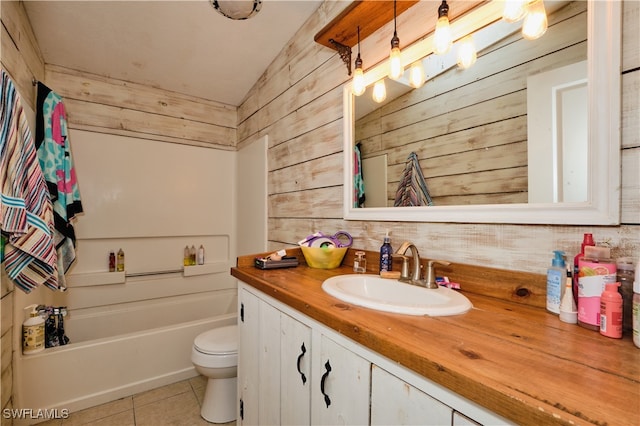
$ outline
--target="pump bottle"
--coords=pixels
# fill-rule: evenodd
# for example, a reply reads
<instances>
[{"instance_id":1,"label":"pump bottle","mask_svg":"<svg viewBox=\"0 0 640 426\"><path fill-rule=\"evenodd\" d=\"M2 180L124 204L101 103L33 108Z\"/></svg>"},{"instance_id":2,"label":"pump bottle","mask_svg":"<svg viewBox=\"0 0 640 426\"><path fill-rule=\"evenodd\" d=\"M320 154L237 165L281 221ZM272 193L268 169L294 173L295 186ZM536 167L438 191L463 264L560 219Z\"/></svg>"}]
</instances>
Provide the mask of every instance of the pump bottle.
<instances>
[{"instance_id":1,"label":"pump bottle","mask_svg":"<svg viewBox=\"0 0 640 426\"><path fill-rule=\"evenodd\" d=\"M554 256L551 267L547 271L547 288L546 309L550 312L556 314L560 314L560 307L562 291L565 275L565 266L564 253L563 251L553 250Z\"/></svg>"},{"instance_id":2,"label":"pump bottle","mask_svg":"<svg viewBox=\"0 0 640 426\"><path fill-rule=\"evenodd\" d=\"M379 272L387 272L392 270L392 255L393 251L390 243L390 239L388 231L384 239L383 244L380 249L380 259Z\"/></svg>"},{"instance_id":3,"label":"pump bottle","mask_svg":"<svg viewBox=\"0 0 640 426\"><path fill-rule=\"evenodd\" d=\"M23 322L22 329L23 334L22 347L23 354L33 354L41 352L45 349L45 321L39 314L37 310L37 305L33 304L24 308L25 310L30 310L28 319Z\"/></svg>"},{"instance_id":4,"label":"pump bottle","mask_svg":"<svg viewBox=\"0 0 640 426\"><path fill-rule=\"evenodd\" d=\"M573 296L576 303L578 302L578 287L579 267L579 263L580 259L584 257L585 249L586 246L595 246L595 243L593 239L593 235L590 233L584 233L583 237L583 241L581 244L581 249L579 253L574 257L573 284Z\"/></svg>"}]
</instances>

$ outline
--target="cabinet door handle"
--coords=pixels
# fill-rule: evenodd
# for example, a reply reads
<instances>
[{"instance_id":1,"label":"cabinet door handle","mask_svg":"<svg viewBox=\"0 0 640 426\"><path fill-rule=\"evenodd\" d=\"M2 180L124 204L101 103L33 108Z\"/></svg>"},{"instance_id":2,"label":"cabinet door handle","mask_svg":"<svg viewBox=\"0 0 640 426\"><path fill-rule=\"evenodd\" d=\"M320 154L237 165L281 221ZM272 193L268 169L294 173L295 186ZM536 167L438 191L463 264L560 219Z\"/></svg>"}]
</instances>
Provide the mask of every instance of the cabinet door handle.
<instances>
[{"instance_id":1,"label":"cabinet door handle","mask_svg":"<svg viewBox=\"0 0 640 426\"><path fill-rule=\"evenodd\" d=\"M325 372L322 376L321 381L321 393L323 394L325 403L326 403L327 409L331 403L330 397L325 393L325 381L331 371L331 366L328 360L325 364Z\"/></svg>"},{"instance_id":2,"label":"cabinet door handle","mask_svg":"<svg viewBox=\"0 0 640 426\"><path fill-rule=\"evenodd\" d=\"M301 378L303 385L305 384L307 379L306 378L305 374L302 372L300 367L301 361L306 352L306 348L303 341L301 348L301 352L297 359L297 370L301 377Z\"/></svg>"}]
</instances>

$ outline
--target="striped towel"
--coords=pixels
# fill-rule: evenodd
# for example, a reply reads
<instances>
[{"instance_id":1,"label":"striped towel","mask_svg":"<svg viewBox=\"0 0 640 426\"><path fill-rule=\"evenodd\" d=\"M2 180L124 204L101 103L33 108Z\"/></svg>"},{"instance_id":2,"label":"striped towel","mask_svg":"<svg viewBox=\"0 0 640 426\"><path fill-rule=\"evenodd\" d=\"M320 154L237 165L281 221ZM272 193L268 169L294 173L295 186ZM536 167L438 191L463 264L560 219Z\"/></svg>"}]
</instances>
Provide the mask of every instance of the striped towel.
<instances>
[{"instance_id":1,"label":"striped towel","mask_svg":"<svg viewBox=\"0 0 640 426\"><path fill-rule=\"evenodd\" d=\"M395 207L404 206L431 206L434 204L430 195L416 154L413 151L409 156L406 162L405 168L402 174L396 194L394 204Z\"/></svg>"},{"instance_id":2,"label":"striped towel","mask_svg":"<svg viewBox=\"0 0 640 426\"><path fill-rule=\"evenodd\" d=\"M35 146L25 117L20 98L13 83L5 71L1 69L2 97L0 105L0 224L2 231L8 238L5 247L5 267L7 274L19 288L28 293L39 285L44 285L54 290L58 290L57 269L57 256L53 239L53 210L44 178L37 159Z\"/></svg>"}]
</instances>

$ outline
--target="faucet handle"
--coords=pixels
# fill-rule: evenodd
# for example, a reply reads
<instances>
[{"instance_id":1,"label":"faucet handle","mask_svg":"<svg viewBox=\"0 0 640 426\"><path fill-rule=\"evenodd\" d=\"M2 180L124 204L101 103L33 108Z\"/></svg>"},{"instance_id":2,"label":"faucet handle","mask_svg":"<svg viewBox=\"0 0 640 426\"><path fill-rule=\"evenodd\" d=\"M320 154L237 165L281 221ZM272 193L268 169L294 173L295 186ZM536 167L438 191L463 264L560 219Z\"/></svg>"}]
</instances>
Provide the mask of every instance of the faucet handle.
<instances>
[{"instance_id":1,"label":"faucet handle","mask_svg":"<svg viewBox=\"0 0 640 426\"><path fill-rule=\"evenodd\" d=\"M441 265L446 266L450 265L450 262L442 260L429 260L428 262L427 275L425 279L425 284L427 288L433 289L438 288L438 284L437 284L435 279L436 277L434 269L434 264L438 264Z\"/></svg>"},{"instance_id":2,"label":"faucet handle","mask_svg":"<svg viewBox=\"0 0 640 426\"><path fill-rule=\"evenodd\" d=\"M404 255L396 253L392 253L392 257L397 257L402 258L401 275L401 276L399 280L404 281L408 281L410 280L409 271L409 256Z\"/></svg>"}]
</instances>

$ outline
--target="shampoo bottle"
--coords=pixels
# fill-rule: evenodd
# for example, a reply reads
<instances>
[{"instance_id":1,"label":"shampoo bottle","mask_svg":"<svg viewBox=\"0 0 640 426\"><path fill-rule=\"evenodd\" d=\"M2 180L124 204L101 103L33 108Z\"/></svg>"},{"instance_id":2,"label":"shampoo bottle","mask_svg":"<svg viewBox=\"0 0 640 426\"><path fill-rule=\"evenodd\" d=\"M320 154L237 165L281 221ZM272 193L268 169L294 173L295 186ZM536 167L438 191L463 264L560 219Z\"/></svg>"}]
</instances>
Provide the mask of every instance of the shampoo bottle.
<instances>
[{"instance_id":1,"label":"shampoo bottle","mask_svg":"<svg viewBox=\"0 0 640 426\"><path fill-rule=\"evenodd\" d=\"M198 249L197 256L197 263L198 265L202 265L204 264L205 254L205 250L203 245L200 245Z\"/></svg>"},{"instance_id":2,"label":"shampoo bottle","mask_svg":"<svg viewBox=\"0 0 640 426\"><path fill-rule=\"evenodd\" d=\"M23 354L34 354L43 351L45 348L45 321L39 314L37 310L37 305L33 304L26 307L25 310L30 310L28 319L23 322L22 329L23 334L22 347Z\"/></svg>"},{"instance_id":3,"label":"shampoo bottle","mask_svg":"<svg viewBox=\"0 0 640 426\"><path fill-rule=\"evenodd\" d=\"M380 249L380 260L379 271L381 272L385 271L387 272L392 270L392 254L393 250L390 244L390 239L388 230L383 243Z\"/></svg>"},{"instance_id":4,"label":"shampoo bottle","mask_svg":"<svg viewBox=\"0 0 640 426\"><path fill-rule=\"evenodd\" d=\"M122 273L125 269L125 256L124 251L120 248L117 254L117 271Z\"/></svg>"},{"instance_id":5,"label":"shampoo bottle","mask_svg":"<svg viewBox=\"0 0 640 426\"><path fill-rule=\"evenodd\" d=\"M607 283L605 286L605 290L602 294L600 300L600 334L613 338L622 338L622 310L623 302L622 297L618 291L619 283L615 283Z\"/></svg>"},{"instance_id":6,"label":"shampoo bottle","mask_svg":"<svg viewBox=\"0 0 640 426\"><path fill-rule=\"evenodd\" d=\"M565 266L564 251L554 250L554 256L551 267L547 271L547 289L546 308L550 313L559 314L563 284L565 280Z\"/></svg>"}]
</instances>

